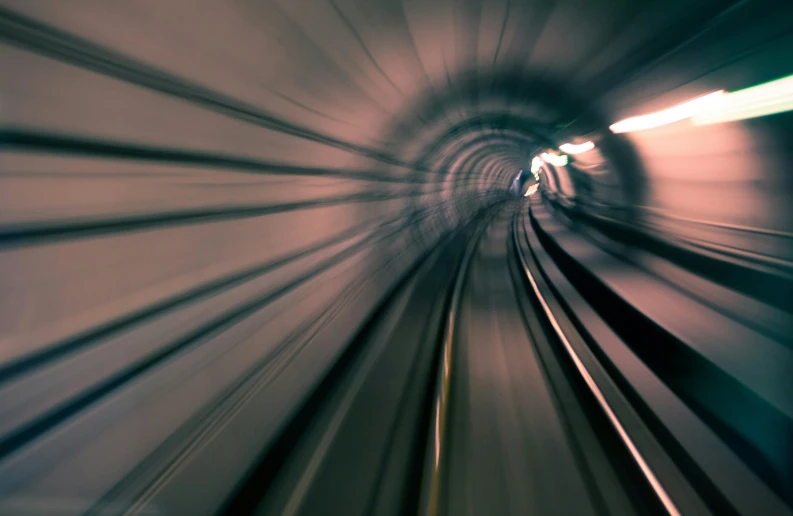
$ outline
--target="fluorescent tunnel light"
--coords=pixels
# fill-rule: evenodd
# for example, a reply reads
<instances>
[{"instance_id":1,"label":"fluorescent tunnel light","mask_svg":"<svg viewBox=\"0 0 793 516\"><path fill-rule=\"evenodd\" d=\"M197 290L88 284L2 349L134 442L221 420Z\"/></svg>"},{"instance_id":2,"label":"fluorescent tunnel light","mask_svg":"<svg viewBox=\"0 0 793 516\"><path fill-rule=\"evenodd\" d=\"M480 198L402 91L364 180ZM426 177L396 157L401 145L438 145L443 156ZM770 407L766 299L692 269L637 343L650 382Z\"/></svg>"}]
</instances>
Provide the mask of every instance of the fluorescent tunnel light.
<instances>
[{"instance_id":1,"label":"fluorescent tunnel light","mask_svg":"<svg viewBox=\"0 0 793 516\"><path fill-rule=\"evenodd\" d=\"M535 156L532 160L531 165L531 172L536 176L542 166L542 159L539 157Z\"/></svg>"},{"instance_id":2,"label":"fluorescent tunnel light","mask_svg":"<svg viewBox=\"0 0 793 516\"><path fill-rule=\"evenodd\" d=\"M532 195L538 191L539 186L540 185L536 184L529 187L524 195L524 197L528 197Z\"/></svg>"},{"instance_id":3,"label":"fluorescent tunnel light","mask_svg":"<svg viewBox=\"0 0 793 516\"><path fill-rule=\"evenodd\" d=\"M788 77L727 94L719 103L699 113L692 118L692 122L696 125L703 125L754 118L778 113L793 110L793 76Z\"/></svg>"},{"instance_id":4,"label":"fluorescent tunnel light","mask_svg":"<svg viewBox=\"0 0 793 516\"><path fill-rule=\"evenodd\" d=\"M569 143L561 145L559 149L565 153L574 155L583 153L592 150L595 146L593 142L589 141L581 144L573 144Z\"/></svg>"},{"instance_id":5,"label":"fluorescent tunnel light","mask_svg":"<svg viewBox=\"0 0 793 516\"><path fill-rule=\"evenodd\" d=\"M568 156L566 155L559 156L551 153L544 153L541 155L543 160L547 163L557 167L565 166L568 164L569 160Z\"/></svg>"},{"instance_id":6,"label":"fluorescent tunnel light","mask_svg":"<svg viewBox=\"0 0 793 516\"><path fill-rule=\"evenodd\" d=\"M724 91L720 90L658 112L625 119L618 122L609 127L615 133L621 133L639 131L658 127L687 119L698 115L703 112L711 109L722 101L725 95Z\"/></svg>"}]
</instances>

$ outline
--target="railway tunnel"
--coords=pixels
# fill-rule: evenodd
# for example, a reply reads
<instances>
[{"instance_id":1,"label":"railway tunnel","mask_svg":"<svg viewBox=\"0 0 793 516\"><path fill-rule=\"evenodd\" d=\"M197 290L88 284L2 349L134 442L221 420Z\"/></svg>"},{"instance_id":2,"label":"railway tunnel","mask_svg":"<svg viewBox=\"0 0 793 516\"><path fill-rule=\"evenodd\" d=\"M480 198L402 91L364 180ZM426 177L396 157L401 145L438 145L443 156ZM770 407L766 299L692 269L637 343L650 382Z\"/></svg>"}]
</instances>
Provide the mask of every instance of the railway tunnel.
<instances>
[{"instance_id":1,"label":"railway tunnel","mask_svg":"<svg viewBox=\"0 0 793 516\"><path fill-rule=\"evenodd\" d=\"M793 134L793 3L765 0L232 0L0 1L0 515L510 515L793 515Z\"/></svg>"}]
</instances>

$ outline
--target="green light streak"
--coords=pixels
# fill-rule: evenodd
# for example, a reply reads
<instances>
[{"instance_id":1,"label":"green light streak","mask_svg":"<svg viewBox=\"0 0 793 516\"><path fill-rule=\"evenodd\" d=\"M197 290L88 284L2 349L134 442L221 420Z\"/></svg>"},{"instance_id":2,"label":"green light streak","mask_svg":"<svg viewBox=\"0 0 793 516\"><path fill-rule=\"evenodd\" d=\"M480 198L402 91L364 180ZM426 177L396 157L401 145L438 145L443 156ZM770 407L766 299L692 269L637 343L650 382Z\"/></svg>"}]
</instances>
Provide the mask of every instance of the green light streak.
<instances>
[{"instance_id":1,"label":"green light streak","mask_svg":"<svg viewBox=\"0 0 793 516\"><path fill-rule=\"evenodd\" d=\"M793 110L793 76L788 77L723 95L719 102L692 117L692 122L698 126L755 118Z\"/></svg>"}]
</instances>

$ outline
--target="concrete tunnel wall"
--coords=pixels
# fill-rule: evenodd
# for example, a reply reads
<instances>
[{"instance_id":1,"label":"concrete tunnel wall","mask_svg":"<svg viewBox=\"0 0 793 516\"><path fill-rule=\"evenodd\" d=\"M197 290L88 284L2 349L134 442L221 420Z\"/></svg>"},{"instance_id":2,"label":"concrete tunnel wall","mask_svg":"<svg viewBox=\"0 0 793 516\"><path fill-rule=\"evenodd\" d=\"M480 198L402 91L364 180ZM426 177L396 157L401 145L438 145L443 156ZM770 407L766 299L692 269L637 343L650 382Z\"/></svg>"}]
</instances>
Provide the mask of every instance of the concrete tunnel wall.
<instances>
[{"instance_id":1,"label":"concrete tunnel wall","mask_svg":"<svg viewBox=\"0 0 793 516\"><path fill-rule=\"evenodd\" d=\"M672 234L696 234L688 219L710 221L724 226L714 243L748 249L779 260L792 259L787 238L793 229L790 115L706 128L669 128L622 136L608 134L608 125L620 118L661 108L717 88L737 89L791 73L791 6L773 8L772 2L617 1L561 1L293 0L82 2L2 0L0 12L0 233L0 362L6 372L55 357L70 357L46 372L57 375L132 362L145 345L194 336L210 343L164 365L42 445L0 463L0 475L14 470L18 487L39 478L24 494L31 498L71 489L88 500L103 494L168 437L281 342L316 332L296 361L259 403L268 412L249 416L259 430L223 443L229 472L251 458L249 450L261 448L328 367L394 282L444 235L505 195L510 181L538 149L582 135L598 143L598 155L573 163L591 187L577 190L569 171L541 184L593 208L628 208ZM223 479L206 488L220 504L236 479ZM775 231L758 240L732 227L748 226ZM50 460L68 442L74 456L53 466ZM117 351L109 364L102 352L111 342ZM250 311L222 318L242 302Z\"/></svg>"}]
</instances>

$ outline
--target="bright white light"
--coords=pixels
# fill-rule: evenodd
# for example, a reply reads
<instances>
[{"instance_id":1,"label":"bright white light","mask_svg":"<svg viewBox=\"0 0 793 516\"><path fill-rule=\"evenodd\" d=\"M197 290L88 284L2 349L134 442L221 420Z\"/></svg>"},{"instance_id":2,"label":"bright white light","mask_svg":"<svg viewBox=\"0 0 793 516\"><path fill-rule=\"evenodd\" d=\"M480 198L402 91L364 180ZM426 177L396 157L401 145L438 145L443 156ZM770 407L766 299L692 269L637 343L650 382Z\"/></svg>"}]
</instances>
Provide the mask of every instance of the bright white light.
<instances>
[{"instance_id":1,"label":"bright white light","mask_svg":"<svg viewBox=\"0 0 793 516\"><path fill-rule=\"evenodd\" d=\"M531 172L536 176L541 168L542 166L542 159L539 157L535 156L532 160L531 165Z\"/></svg>"},{"instance_id":2,"label":"bright white light","mask_svg":"<svg viewBox=\"0 0 793 516\"><path fill-rule=\"evenodd\" d=\"M793 110L793 76L780 79L727 94L722 101L718 104L692 118L693 125L703 125L741 120L769 115Z\"/></svg>"},{"instance_id":3,"label":"bright white light","mask_svg":"<svg viewBox=\"0 0 793 516\"><path fill-rule=\"evenodd\" d=\"M532 195L538 191L539 186L540 185L537 184L530 186L524 195L524 197L528 197Z\"/></svg>"},{"instance_id":4,"label":"bright white light","mask_svg":"<svg viewBox=\"0 0 793 516\"><path fill-rule=\"evenodd\" d=\"M545 162L554 166L559 167L565 166L568 164L569 160L567 155L558 156L552 153L542 153L542 158Z\"/></svg>"},{"instance_id":5,"label":"bright white light","mask_svg":"<svg viewBox=\"0 0 793 516\"><path fill-rule=\"evenodd\" d=\"M639 131L654 128L684 120L697 115L702 112L712 108L723 100L724 91L720 90L664 110L654 113L625 119L610 126L611 131L615 133L621 133Z\"/></svg>"},{"instance_id":6,"label":"bright white light","mask_svg":"<svg viewBox=\"0 0 793 516\"><path fill-rule=\"evenodd\" d=\"M574 155L583 153L592 150L595 146L593 142L589 141L581 144L573 144L569 143L561 145L559 149L565 153Z\"/></svg>"}]
</instances>

